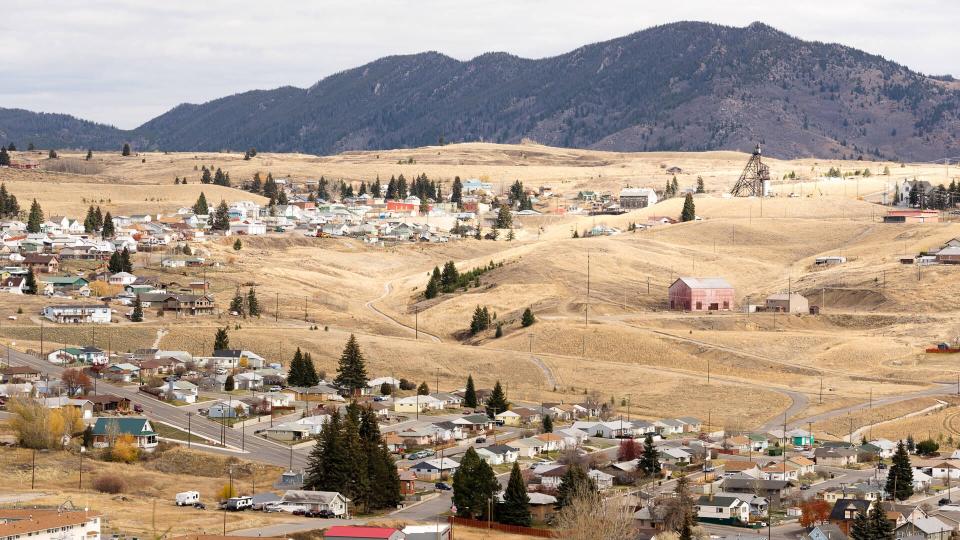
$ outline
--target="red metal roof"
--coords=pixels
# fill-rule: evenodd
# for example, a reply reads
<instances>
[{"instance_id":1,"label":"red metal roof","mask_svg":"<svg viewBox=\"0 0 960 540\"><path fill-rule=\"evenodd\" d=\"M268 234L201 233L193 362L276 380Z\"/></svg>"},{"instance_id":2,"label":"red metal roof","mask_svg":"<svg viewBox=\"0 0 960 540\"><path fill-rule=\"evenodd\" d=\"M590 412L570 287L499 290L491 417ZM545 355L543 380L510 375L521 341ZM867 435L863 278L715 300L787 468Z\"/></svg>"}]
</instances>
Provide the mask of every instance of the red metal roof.
<instances>
[{"instance_id":1,"label":"red metal roof","mask_svg":"<svg viewBox=\"0 0 960 540\"><path fill-rule=\"evenodd\" d=\"M327 529L324 533L325 537L367 538L372 539L388 539L398 531L392 528L378 527L352 526L334 526Z\"/></svg>"}]
</instances>

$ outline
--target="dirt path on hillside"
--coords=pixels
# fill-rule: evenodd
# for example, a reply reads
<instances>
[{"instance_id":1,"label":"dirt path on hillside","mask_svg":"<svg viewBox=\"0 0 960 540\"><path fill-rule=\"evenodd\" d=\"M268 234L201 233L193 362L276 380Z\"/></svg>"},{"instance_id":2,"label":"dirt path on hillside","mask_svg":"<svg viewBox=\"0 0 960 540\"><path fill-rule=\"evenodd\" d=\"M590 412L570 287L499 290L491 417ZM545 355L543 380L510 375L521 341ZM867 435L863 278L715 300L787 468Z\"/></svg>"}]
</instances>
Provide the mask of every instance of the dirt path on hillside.
<instances>
[{"instance_id":1,"label":"dirt path on hillside","mask_svg":"<svg viewBox=\"0 0 960 540\"><path fill-rule=\"evenodd\" d=\"M364 307L372 311L379 317L408 332L412 332L416 335L421 334L428 337L431 341L439 343L443 341L437 336L410 326L392 317L385 312L378 308L375 304L389 295L392 290L392 282L385 282L382 294L376 298L365 303Z\"/></svg>"}]
</instances>

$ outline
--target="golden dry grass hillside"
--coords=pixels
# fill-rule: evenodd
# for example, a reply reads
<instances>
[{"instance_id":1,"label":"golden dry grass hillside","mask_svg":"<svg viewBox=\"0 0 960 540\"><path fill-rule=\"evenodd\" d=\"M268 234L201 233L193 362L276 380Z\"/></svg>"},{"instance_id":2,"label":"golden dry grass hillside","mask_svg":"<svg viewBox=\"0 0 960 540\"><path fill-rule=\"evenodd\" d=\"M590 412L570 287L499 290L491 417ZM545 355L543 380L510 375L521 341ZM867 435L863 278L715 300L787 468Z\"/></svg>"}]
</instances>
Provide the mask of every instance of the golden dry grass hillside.
<instances>
[{"instance_id":1,"label":"golden dry grass hillside","mask_svg":"<svg viewBox=\"0 0 960 540\"><path fill-rule=\"evenodd\" d=\"M180 285L207 277L220 310L214 317L170 321L148 312L145 323L117 322L107 329L47 326L44 346L94 343L120 351L149 346L209 353L215 328L229 326L232 343L285 363L297 347L311 352L318 368L332 375L347 335L356 333L368 358L371 376L394 375L454 390L472 373L481 387L508 381L512 399L533 401L576 401L597 393L623 412L646 417L693 415L711 419L711 427L757 428L787 414L792 421L815 420L820 429L835 431L836 418L850 412L864 426L872 416L858 413L870 398L889 400L884 425L895 425L895 415L928 402L940 382L955 381L960 369L952 355L924 355L924 347L960 336L957 319L960 270L953 266L918 268L900 263L900 256L934 249L960 234L958 223L893 225L881 223L885 208L875 203L900 180L915 177L948 184L955 173L939 165L815 160L769 161L778 196L762 200L724 197L749 157L739 153L611 153L519 145L463 144L450 146L324 156L261 154L250 160L228 153L151 153L125 158L115 154L97 153L92 174L2 170L0 178L22 202L36 197L49 213L81 214L93 199L115 213L169 212L192 203L202 189L210 200L262 199L240 190L199 184L199 167L223 168L237 184L258 172L300 181L322 177L355 181L423 173L448 185L455 176L485 179L505 188L517 178L529 187L551 185L564 205L580 190L617 191L627 185L661 188L677 166L680 186L692 186L701 175L708 193L695 196L697 221L602 237L572 238L572 234L600 225L625 229L656 216L680 216L681 198L618 216L553 215L554 199L538 207L545 215L517 217L515 240L371 246L350 239L308 238L293 233L245 239L242 252L231 249L232 239L213 239L201 247L220 268L160 269L158 255L138 254L136 273ZM822 310L818 316L733 312L701 315L668 311L667 287L678 276L724 276L736 289L736 308L776 292L798 291ZM0 319L23 309L25 315L0 326L2 338L39 351L38 299L0 297ZM422 295L430 270L452 259L461 271L495 262L497 267L481 276L480 285L425 301ZM226 312L232 294L255 287L265 311L260 319L239 319ZM492 329L470 337L470 317L477 306L486 306L504 330L498 339ZM817 268L813 259L825 255L845 255L847 264ZM862 175L842 180L820 179L831 166ZM538 321L527 329L520 325L521 312L530 306ZM173 185L174 177L188 177L188 185ZM62 159L81 159L83 154L61 153ZM797 180L781 180L792 171Z\"/></svg>"}]
</instances>

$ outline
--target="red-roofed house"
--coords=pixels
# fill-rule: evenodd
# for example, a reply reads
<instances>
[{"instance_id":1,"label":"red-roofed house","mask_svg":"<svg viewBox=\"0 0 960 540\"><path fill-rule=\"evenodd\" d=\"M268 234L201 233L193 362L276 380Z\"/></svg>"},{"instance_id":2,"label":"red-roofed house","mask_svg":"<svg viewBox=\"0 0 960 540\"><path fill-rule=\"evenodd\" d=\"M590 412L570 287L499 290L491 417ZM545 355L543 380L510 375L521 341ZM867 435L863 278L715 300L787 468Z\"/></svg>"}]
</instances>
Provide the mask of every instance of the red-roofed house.
<instances>
[{"instance_id":1,"label":"red-roofed house","mask_svg":"<svg viewBox=\"0 0 960 540\"><path fill-rule=\"evenodd\" d=\"M396 529L383 527L353 526L333 526L324 531L324 539L329 540L356 539L404 540L406 537L402 532Z\"/></svg>"}]
</instances>

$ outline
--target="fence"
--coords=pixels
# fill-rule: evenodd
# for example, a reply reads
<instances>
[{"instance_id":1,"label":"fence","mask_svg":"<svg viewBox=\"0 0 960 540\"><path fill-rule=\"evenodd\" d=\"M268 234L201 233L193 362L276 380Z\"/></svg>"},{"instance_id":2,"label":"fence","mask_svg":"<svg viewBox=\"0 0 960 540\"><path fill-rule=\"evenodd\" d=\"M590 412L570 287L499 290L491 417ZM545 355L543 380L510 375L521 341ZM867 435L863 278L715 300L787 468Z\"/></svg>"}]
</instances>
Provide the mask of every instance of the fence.
<instances>
[{"instance_id":1,"label":"fence","mask_svg":"<svg viewBox=\"0 0 960 540\"><path fill-rule=\"evenodd\" d=\"M509 525L497 523L470 519L453 516L449 516L448 521L453 529L454 525L459 525L472 528L494 530L507 533L514 534L531 536L541 538L557 538L559 537L555 531L514 525Z\"/></svg>"}]
</instances>

